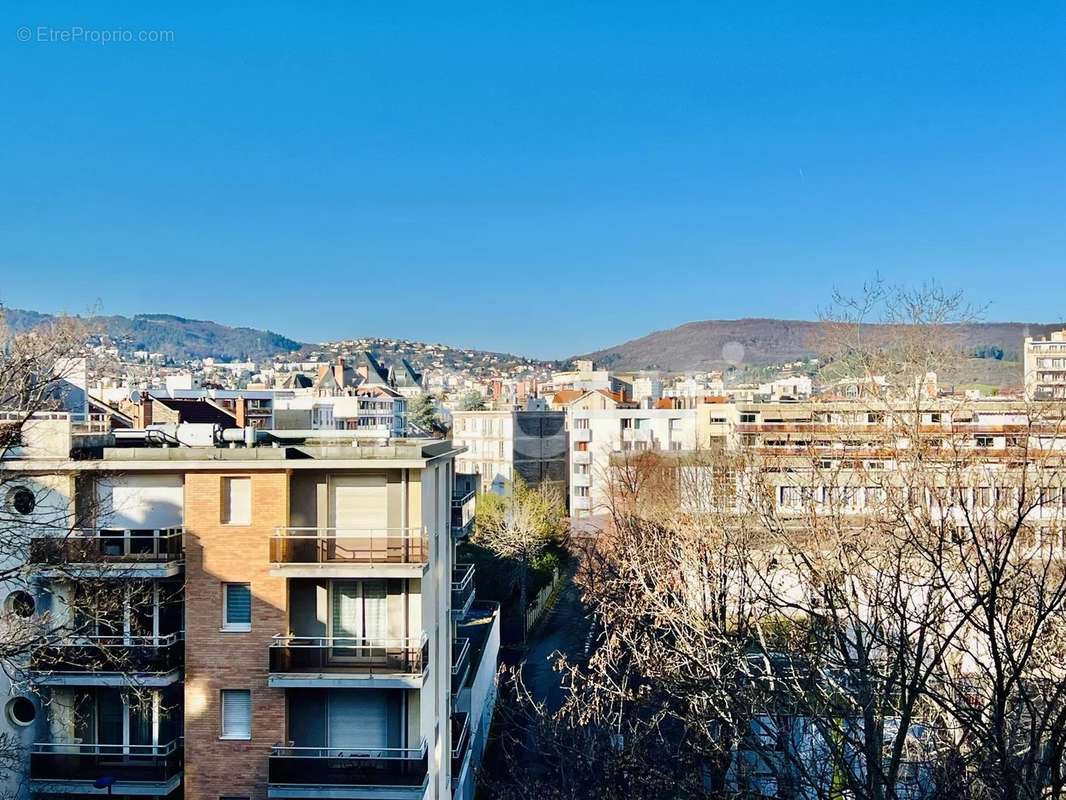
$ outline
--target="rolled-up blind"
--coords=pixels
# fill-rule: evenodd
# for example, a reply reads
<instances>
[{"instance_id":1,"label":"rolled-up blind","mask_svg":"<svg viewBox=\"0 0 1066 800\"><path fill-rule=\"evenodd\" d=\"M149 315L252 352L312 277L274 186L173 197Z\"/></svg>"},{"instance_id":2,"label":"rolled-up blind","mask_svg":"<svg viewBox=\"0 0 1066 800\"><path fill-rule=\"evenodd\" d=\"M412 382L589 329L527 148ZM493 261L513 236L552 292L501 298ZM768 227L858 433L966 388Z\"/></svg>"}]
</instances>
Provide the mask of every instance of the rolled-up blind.
<instances>
[{"instance_id":1,"label":"rolled-up blind","mask_svg":"<svg viewBox=\"0 0 1066 800\"><path fill-rule=\"evenodd\" d=\"M222 690L222 737L227 738L251 738L251 699L249 690Z\"/></svg>"}]
</instances>

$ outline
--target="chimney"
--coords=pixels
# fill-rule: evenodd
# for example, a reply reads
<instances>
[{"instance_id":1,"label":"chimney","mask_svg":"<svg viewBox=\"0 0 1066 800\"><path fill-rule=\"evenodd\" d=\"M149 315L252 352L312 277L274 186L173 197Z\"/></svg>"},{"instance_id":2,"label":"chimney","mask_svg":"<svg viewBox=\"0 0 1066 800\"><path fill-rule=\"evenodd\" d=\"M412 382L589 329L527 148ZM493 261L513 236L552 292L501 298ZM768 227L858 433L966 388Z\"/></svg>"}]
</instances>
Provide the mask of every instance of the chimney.
<instances>
[{"instance_id":1,"label":"chimney","mask_svg":"<svg viewBox=\"0 0 1066 800\"><path fill-rule=\"evenodd\" d=\"M345 386L345 380L344 376L345 368L345 362L343 357L338 356L334 367L334 376L338 386L343 387Z\"/></svg>"},{"instance_id":2,"label":"chimney","mask_svg":"<svg viewBox=\"0 0 1066 800\"><path fill-rule=\"evenodd\" d=\"M148 392L142 392L140 396L140 402L138 418L139 427L142 429L152 424L153 418L153 401Z\"/></svg>"},{"instance_id":3,"label":"chimney","mask_svg":"<svg viewBox=\"0 0 1066 800\"><path fill-rule=\"evenodd\" d=\"M246 427L246 416L247 404L246 399L242 396L236 398L235 407L236 427L241 428Z\"/></svg>"}]
</instances>

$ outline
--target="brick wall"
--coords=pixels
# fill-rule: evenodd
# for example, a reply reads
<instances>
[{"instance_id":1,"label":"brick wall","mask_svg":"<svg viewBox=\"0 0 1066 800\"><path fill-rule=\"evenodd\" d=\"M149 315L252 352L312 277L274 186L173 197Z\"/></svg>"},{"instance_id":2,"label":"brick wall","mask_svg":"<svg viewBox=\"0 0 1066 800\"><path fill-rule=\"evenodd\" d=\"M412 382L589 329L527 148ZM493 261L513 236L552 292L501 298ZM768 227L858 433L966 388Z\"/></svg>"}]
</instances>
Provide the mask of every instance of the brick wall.
<instances>
[{"instance_id":1,"label":"brick wall","mask_svg":"<svg viewBox=\"0 0 1066 800\"><path fill-rule=\"evenodd\" d=\"M246 526L221 525L221 479L242 472L189 472L185 482L186 582L185 755L185 797L189 800L215 800L222 795L246 796L258 800L266 798L268 757L271 745L285 741L285 690L267 688L268 646L272 636L286 631L286 579L269 576L268 540L275 527L288 525L289 477L285 471L252 472L252 525ZM220 689L251 689L253 715L251 741L220 741ZM222 581L251 583L252 621L251 632L222 632Z\"/></svg>"}]
</instances>

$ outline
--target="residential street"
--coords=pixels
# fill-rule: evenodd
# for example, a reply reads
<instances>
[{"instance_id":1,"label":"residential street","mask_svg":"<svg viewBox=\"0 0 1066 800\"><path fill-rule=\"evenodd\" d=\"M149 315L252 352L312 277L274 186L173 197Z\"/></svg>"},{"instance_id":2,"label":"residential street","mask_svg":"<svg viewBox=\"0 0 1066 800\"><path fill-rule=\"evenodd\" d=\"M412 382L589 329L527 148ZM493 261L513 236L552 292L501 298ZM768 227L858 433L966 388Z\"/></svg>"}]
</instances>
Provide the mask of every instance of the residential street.
<instances>
[{"instance_id":1,"label":"residential street","mask_svg":"<svg viewBox=\"0 0 1066 800\"><path fill-rule=\"evenodd\" d=\"M563 701L563 691L559 673L553 669L559 652L565 653L572 661L585 658L585 645L590 626L571 574L566 579L556 604L531 634L529 648L523 661L523 675L527 686L537 699L546 703L549 711L553 712L559 708Z\"/></svg>"}]
</instances>

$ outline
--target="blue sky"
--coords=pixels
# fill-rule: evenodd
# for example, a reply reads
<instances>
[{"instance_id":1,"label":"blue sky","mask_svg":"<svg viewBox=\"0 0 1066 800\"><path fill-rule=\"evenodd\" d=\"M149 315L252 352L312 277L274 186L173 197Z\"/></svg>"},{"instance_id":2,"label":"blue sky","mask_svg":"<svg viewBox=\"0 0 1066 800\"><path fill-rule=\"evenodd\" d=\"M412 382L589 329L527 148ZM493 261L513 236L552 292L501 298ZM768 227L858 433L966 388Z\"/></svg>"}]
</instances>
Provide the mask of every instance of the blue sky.
<instances>
[{"instance_id":1,"label":"blue sky","mask_svg":"<svg viewBox=\"0 0 1066 800\"><path fill-rule=\"evenodd\" d=\"M623 3L87 3L6 3L0 31L0 302L45 311L164 312L273 329L307 341L361 335L409 337L552 357L582 352L692 320L749 316L814 317L836 287L851 293L874 274L908 285L933 278L987 307L986 318L1049 322L1063 317L1066 224L1066 8L1060 3ZM173 30L171 43L47 41L74 30Z\"/></svg>"}]
</instances>

